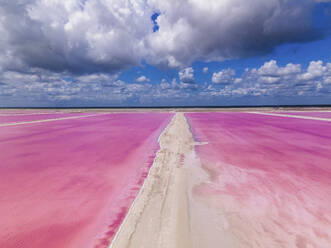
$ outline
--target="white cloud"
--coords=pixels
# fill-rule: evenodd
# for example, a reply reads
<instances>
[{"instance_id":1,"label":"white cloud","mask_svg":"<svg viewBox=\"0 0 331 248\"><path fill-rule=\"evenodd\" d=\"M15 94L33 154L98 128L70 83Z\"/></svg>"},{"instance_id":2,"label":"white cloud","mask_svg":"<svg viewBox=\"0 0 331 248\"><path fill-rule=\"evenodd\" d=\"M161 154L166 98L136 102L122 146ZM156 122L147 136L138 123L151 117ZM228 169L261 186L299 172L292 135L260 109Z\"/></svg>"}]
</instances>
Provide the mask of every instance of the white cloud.
<instances>
[{"instance_id":1,"label":"white cloud","mask_svg":"<svg viewBox=\"0 0 331 248\"><path fill-rule=\"evenodd\" d=\"M154 65L187 68L194 60L211 61L220 61L229 59L246 57L268 53L276 46L282 43L308 41L316 38L315 33L311 26L314 0L293 0L289 1L277 0L215 0L211 1L193 0L126 0L51 0L29 0L25 1L4 1L0 6L0 31L1 35L0 46L0 70L7 70L28 71L34 68L41 68L55 72L72 72L76 74L89 73L111 73L120 71L132 65L138 65L143 59ZM159 30L154 33L151 15L155 12L161 13L157 19Z\"/></svg>"},{"instance_id":2,"label":"white cloud","mask_svg":"<svg viewBox=\"0 0 331 248\"><path fill-rule=\"evenodd\" d=\"M208 67L204 67L203 69L203 73L206 74L208 73L209 69Z\"/></svg>"},{"instance_id":3,"label":"white cloud","mask_svg":"<svg viewBox=\"0 0 331 248\"><path fill-rule=\"evenodd\" d=\"M184 83L189 84L195 83L194 78L194 69L192 67L188 67L188 68L183 69L180 71L179 72L179 76L180 80Z\"/></svg>"},{"instance_id":4,"label":"white cloud","mask_svg":"<svg viewBox=\"0 0 331 248\"><path fill-rule=\"evenodd\" d=\"M213 72L212 78L212 82L216 84L221 84L219 83L225 84L229 84L233 82L234 82L235 71L231 69L225 69L218 72L214 73Z\"/></svg>"},{"instance_id":5,"label":"white cloud","mask_svg":"<svg viewBox=\"0 0 331 248\"><path fill-rule=\"evenodd\" d=\"M241 78L236 78L234 81L235 84L239 84L242 83L243 79Z\"/></svg>"},{"instance_id":6,"label":"white cloud","mask_svg":"<svg viewBox=\"0 0 331 248\"><path fill-rule=\"evenodd\" d=\"M167 104L197 102L203 100L221 97L264 96L280 97L311 96L326 97L331 95L331 63L326 63L319 61L312 61L307 68L300 67L301 73L294 73L295 70L288 70L293 65L277 66L265 66L277 64L276 62L269 61L259 67L248 69L240 76L235 77L235 70L227 69L213 74L215 83L186 83L194 81L194 69L185 67L180 73L181 81L174 79L168 81L164 79L159 84L150 84L146 82L136 83L127 83L118 79L120 75L113 75L101 73L71 77L71 74L38 72L33 74L18 72L5 72L0 75L0 104L4 106L14 101L21 101L25 104L33 102L40 106L40 102L52 104L59 102L64 103L72 101L87 102L98 102L118 105L132 101L139 101L153 103L164 100ZM304 76L308 73L316 75L309 80ZM272 70L266 69L275 68Z\"/></svg>"},{"instance_id":7,"label":"white cloud","mask_svg":"<svg viewBox=\"0 0 331 248\"><path fill-rule=\"evenodd\" d=\"M150 82L150 79L145 76L141 76L137 78L136 81L140 83L145 82Z\"/></svg>"},{"instance_id":8,"label":"white cloud","mask_svg":"<svg viewBox=\"0 0 331 248\"><path fill-rule=\"evenodd\" d=\"M307 70L307 72L301 75L300 75L299 79L304 80L313 80L322 77L325 73L327 74L331 73L331 63L329 63L325 66L323 66L323 61L311 61Z\"/></svg>"},{"instance_id":9,"label":"white cloud","mask_svg":"<svg viewBox=\"0 0 331 248\"><path fill-rule=\"evenodd\" d=\"M148 0L149 5L159 11L160 15L157 19L160 31L150 34L147 40L150 50L149 61L155 64L172 67L189 65L196 60L215 61L252 56L252 55L269 53L276 46L282 43L316 39L316 37L311 27L311 16L314 0L293 0L289 1L277 0L253 0L249 1L243 0L218 0L211 1L193 0L189 1L185 0Z\"/></svg>"},{"instance_id":10,"label":"white cloud","mask_svg":"<svg viewBox=\"0 0 331 248\"><path fill-rule=\"evenodd\" d=\"M152 32L152 24L150 17L154 11L149 8L144 0L125 1L119 0L72 0L68 1L56 0L49 1L43 0L31 0L27 1L8 1L0 5L0 29L2 37L0 46L5 49L0 52L0 58L6 58L6 62L1 65L6 68L21 66L42 68L53 71L71 71L76 73L97 72L112 72L120 70L129 66L139 64L142 57L146 55L144 41L145 37Z\"/></svg>"},{"instance_id":11,"label":"white cloud","mask_svg":"<svg viewBox=\"0 0 331 248\"><path fill-rule=\"evenodd\" d=\"M325 78L324 81L325 84L330 84L331 86L331 76L329 76Z\"/></svg>"},{"instance_id":12,"label":"white cloud","mask_svg":"<svg viewBox=\"0 0 331 248\"><path fill-rule=\"evenodd\" d=\"M246 69L245 72L240 77L234 78L235 72L229 68L213 74L212 80L214 87L208 87L204 90L202 90L202 94L206 96L233 96L237 95L258 96L310 96L325 96L331 94L331 63L324 63L321 61L311 61L309 66L305 69L302 69L302 65L290 63L282 67L277 65L276 61L272 60L265 63L260 68ZM218 88L220 85L225 85L225 87Z\"/></svg>"},{"instance_id":13,"label":"white cloud","mask_svg":"<svg viewBox=\"0 0 331 248\"><path fill-rule=\"evenodd\" d=\"M301 65L297 64L288 63L285 67L280 67L278 66L276 61L274 60L270 60L272 61L267 62L261 67L257 71L259 75L263 76L272 77L277 77L289 75L294 74L299 74L301 71Z\"/></svg>"}]
</instances>

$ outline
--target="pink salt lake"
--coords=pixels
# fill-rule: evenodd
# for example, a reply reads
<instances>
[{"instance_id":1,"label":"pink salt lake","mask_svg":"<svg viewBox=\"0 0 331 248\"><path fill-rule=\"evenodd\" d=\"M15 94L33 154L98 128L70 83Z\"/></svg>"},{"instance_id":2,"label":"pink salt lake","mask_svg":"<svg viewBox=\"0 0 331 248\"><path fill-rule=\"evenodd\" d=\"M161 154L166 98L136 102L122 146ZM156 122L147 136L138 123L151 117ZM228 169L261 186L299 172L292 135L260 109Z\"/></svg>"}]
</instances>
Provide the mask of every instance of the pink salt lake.
<instances>
[{"instance_id":1,"label":"pink salt lake","mask_svg":"<svg viewBox=\"0 0 331 248\"><path fill-rule=\"evenodd\" d=\"M194 190L194 195L211 206L222 210L227 223L223 228L236 236L245 247L285 247L306 248L310 247L329 248L331 243L331 122L310 120L242 113L191 113L186 115L190 124L196 140L209 144L196 147L196 152L202 163L203 167L210 176L210 181L197 186Z\"/></svg>"},{"instance_id":2,"label":"pink salt lake","mask_svg":"<svg viewBox=\"0 0 331 248\"><path fill-rule=\"evenodd\" d=\"M27 247L40 248L78 247L83 248L99 248L108 246L138 192L159 148L158 137L171 119L172 114L150 113L129 113L125 114L110 114L84 118L4 127L0 127L0 214L1 218L0 247L13 248L23 248Z\"/></svg>"}]
</instances>

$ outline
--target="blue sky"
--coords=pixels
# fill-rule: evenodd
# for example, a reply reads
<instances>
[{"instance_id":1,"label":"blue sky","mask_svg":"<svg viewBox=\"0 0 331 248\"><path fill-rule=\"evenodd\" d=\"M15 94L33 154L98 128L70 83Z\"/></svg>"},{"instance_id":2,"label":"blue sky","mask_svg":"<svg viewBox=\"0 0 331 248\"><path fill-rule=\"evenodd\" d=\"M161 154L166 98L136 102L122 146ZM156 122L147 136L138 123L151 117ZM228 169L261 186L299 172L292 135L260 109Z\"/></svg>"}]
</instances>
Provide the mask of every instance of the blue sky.
<instances>
[{"instance_id":1,"label":"blue sky","mask_svg":"<svg viewBox=\"0 0 331 248\"><path fill-rule=\"evenodd\" d=\"M0 53L0 107L28 106L41 107L86 106L164 106L181 105L188 106L208 105L212 106L227 105L314 104L331 104L331 5L330 1L296 0L285 1L271 0L267 3L261 0L255 0L250 3L242 0L217 0L208 2L196 0L192 1L183 0L179 1L138 0L126 1L112 0L84 1L76 0L47 2L35 0L7 3L0 7L0 13L3 17L0 21L0 44L4 49Z\"/></svg>"}]
</instances>

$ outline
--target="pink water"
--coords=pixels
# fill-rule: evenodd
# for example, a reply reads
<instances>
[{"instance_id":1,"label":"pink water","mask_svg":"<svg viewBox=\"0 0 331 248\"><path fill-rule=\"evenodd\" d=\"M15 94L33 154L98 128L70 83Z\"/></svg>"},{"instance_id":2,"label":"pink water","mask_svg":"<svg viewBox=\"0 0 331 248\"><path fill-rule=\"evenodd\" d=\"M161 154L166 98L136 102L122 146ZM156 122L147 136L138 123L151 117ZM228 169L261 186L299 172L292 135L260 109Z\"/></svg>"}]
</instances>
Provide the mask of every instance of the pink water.
<instances>
[{"instance_id":1,"label":"pink water","mask_svg":"<svg viewBox=\"0 0 331 248\"><path fill-rule=\"evenodd\" d=\"M194 194L216 208L220 209L224 212L227 225L223 228L233 234L246 247L294 247L303 248L310 247L329 248L331 243L331 123L322 121L297 119L282 117L267 116L244 113L192 113L186 114L196 139L202 142L209 142L209 144L195 147L197 154L210 177L210 181L197 186L194 190Z\"/></svg>"},{"instance_id":2,"label":"pink water","mask_svg":"<svg viewBox=\"0 0 331 248\"><path fill-rule=\"evenodd\" d=\"M36 113L30 114L22 114L0 115L0 124L8 123L21 122L32 121L50 119L61 118L75 116L81 116L94 114L96 113L91 113L88 112L84 113L46 113L40 114Z\"/></svg>"},{"instance_id":3,"label":"pink water","mask_svg":"<svg viewBox=\"0 0 331 248\"><path fill-rule=\"evenodd\" d=\"M296 112L290 112L285 111L281 112L274 112L272 113L283 114L291 115L304 116L312 117L325 118L331 118L331 112L305 112L307 111L303 112L304 111Z\"/></svg>"},{"instance_id":4,"label":"pink water","mask_svg":"<svg viewBox=\"0 0 331 248\"><path fill-rule=\"evenodd\" d=\"M172 114L142 113L140 114L112 114L86 118L7 127L0 127L0 247L13 248L36 248L107 247L125 216L128 209L139 190L147 174L159 147L157 139L170 120Z\"/></svg>"}]
</instances>

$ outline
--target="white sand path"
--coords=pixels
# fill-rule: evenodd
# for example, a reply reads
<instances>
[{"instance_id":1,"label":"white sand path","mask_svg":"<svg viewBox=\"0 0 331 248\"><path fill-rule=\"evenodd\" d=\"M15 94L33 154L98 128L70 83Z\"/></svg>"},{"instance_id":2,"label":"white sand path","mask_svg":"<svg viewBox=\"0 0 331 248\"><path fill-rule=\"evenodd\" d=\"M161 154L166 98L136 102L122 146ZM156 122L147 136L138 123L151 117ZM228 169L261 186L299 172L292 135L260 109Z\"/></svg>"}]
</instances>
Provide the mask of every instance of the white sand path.
<instances>
[{"instance_id":1,"label":"white sand path","mask_svg":"<svg viewBox=\"0 0 331 248\"><path fill-rule=\"evenodd\" d=\"M79 116L74 116L66 117L56 118L46 119L30 121L17 122L5 123L0 124L0 127L14 126L21 125L31 124L40 123L50 122L57 121L67 120L76 119L86 118L89 117L98 116L110 114L111 113L102 113L100 114L95 114Z\"/></svg>"},{"instance_id":2,"label":"white sand path","mask_svg":"<svg viewBox=\"0 0 331 248\"><path fill-rule=\"evenodd\" d=\"M324 118L308 116L294 115L284 114L272 113L256 112L247 112L247 113L263 115L274 116L282 117L286 117L302 119L313 120L324 121L331 122L331 118Z\"/></svg>"}]
</instances>

